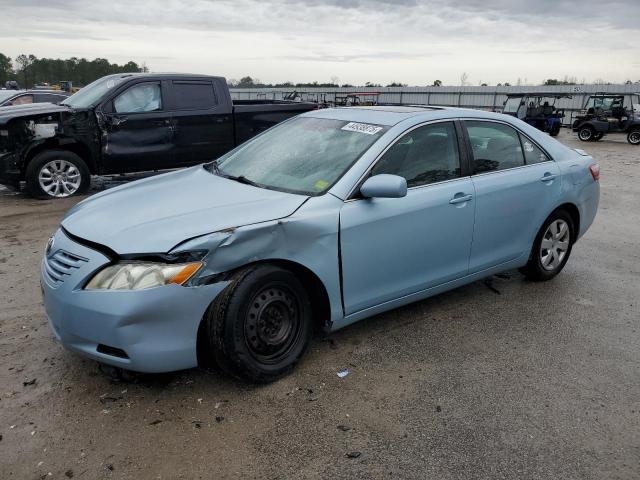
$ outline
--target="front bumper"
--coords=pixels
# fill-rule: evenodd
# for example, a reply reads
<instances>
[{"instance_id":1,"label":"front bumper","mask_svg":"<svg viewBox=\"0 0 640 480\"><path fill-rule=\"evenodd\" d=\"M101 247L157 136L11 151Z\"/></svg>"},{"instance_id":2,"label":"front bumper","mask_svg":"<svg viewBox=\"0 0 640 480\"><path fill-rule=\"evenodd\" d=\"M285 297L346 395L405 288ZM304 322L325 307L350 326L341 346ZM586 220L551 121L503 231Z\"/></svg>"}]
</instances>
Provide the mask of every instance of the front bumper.
<instances>
[{"instance_id":1,"label":"front bumper","mask_svg":"<svg viewBox=\"0 0 640 480\"><path fill-rule=\"evenodd\" d=\"M41 279L45 308L52 331L65 348L101 362L139 372L168 372L197 366L197 337L198 329L208 306L227 284L226 282L196 287L185 287L174 285L137 291L82 290L82 286L98 270L109 263L109 259L100 253L74 242L65 235L61 229L54 236L54 246L41 263ZM68 273L60 275L56 272L63 271L57 258L69 260L63 266L73 264ZM58 269L51 272L51 265Z\"/></svg>"},{"instance_id":2,"label":"front bumper","mask_svg":"<svg viewBox=\"0 0 640 480\"><path fill-rule=\"evenodd\" d=\"M17 156L13 153L0 153L0 184L1 184L15 188L19 188L21 177L21 173L17 163Z\"/></svg>"}]
</instances>

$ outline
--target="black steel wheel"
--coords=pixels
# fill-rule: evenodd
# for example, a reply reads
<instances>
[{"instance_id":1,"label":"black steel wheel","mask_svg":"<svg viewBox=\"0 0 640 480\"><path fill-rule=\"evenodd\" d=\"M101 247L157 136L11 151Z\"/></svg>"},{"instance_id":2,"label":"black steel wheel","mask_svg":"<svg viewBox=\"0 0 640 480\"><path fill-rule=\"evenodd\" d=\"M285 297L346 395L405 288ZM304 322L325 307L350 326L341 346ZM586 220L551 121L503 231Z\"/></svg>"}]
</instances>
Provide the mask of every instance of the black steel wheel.
<instances>
[{"instance_id":1,"label":"black steel wheel","mask_svg":"<svg viewBox=\"0 0 640 480\"><path fill-rule=\"evenodd\" d=\"M209 343L209 352L216 364L229 374L241 379L259 383L270 382L290 372L307 349L312 333L312 317L309 296L300 280L290 271L277 265L260 264L242 270L236 274L230 284L216 298L209 309L206 318Z\"/></svg>"},{"instance_id":2,"label":"black steel wheel","mask_svg":"<svg viewBox=\"0 0 640 480\"><path fill-rule=\"evenodd\" d=\"M627 137L628 144L629 143L633 145L640 145L640 128L637 128L631 131L630 131Z\"/></svg>"},{"instance_id":3,"label":"black steel wheel","mask_svg":"<svg viewBox=\"0 0 640 480\"><path fill-rule=\"evenodd\" d=\"M590 126L582 126L578 131L578 138L582 141L589 142L587 141L592 141L595 134L595 133L594 129Z\"/></svg>"}]
</instances>

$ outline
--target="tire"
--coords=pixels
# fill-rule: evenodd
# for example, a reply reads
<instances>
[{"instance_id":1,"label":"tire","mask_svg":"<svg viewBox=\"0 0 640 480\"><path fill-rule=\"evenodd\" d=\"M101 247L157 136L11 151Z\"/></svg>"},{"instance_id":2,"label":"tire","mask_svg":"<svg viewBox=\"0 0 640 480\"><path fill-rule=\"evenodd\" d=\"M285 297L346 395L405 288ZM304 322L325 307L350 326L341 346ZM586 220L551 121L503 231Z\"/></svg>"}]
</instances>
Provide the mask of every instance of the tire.
<instances>
[{"instance_id":1,"label":"tire","mask_svg":"<svg viewBox=\"0 0 640 480\"><path fill-rule=\"evenodd\" d=\"M628 135L627 136L627 141L632 145L640 145L640 128L635 128L634 130L630 131Z\"/></svg>"},{"instance_id":2,"label":"tire","mask_svg":"<svg viewBox=\"0 0 640 480\"><path fill-rule=\"evenodd\" d=\"M592 141L593 137L594 137L595 133L594 129L590 126L582 126L578 131L578 137L580 140L585 142Z\"/></svg>"},{"instance_id":3,"label":"tire","mask_svg":"<svg viewBox=\"0 0 640 480\"><path fill-rule=\"evenodd\" d=\"M564 267L570 256L575 237L574 223L570 215L564 210L560 209L555 211L545 220L534 241L527 265L519 270L531 281L547 281L556 276ZM566 226L566 233L564 233L562 225ZM544 248L547 244L551 248ZM555 235L556 230L560 236Z\"/></svg>"},{"instance_id":4,"label":"tire","mask_svg":"<svg viewBox=\"0 0 640 480\"><path fill-rule=\"evenodd\" d=\"M269 383L290 372L301 358L310 343L312 332L312 316L310 298L299 279L290 271L274 265L264 264L246 268L238 273L224 291L220 293L210 307L206 315L210 354L221 369L234 377L256 383Z\"/></svg>"},{"instance_id":5,"label":"tire","mask_svg":"<svg viewBox=\"0 0 640 480\"><path fill-rule=\"evenodd\" d=\"M77 155L69 151L61 150L46 150L36 155L28 164L25 172L26 190L32 197L43 199L64 198L85 193L90 185L90 172L85 162Z\"/></svg>"},{"instance_id":6,"label":"tire","mask_svg":"<svg viewBox=\"0 0 640 480\"><path fill-rule=\"evenodd\" d=\"M557 137L560 132L560 130L558 129L554 129L550 131L549 134L552 137Z\"/></svg>"}]
</instances>

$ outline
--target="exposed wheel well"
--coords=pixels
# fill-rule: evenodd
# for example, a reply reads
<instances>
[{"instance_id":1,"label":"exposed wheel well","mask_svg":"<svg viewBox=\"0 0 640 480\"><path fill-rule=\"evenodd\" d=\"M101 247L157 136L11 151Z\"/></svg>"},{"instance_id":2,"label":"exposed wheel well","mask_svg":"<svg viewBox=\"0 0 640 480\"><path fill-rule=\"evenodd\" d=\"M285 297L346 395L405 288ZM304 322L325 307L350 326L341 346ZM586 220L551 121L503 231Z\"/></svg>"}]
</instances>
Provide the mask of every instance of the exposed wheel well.
<instances>
[{"instance_id":1,"label":"exposed wheel well","mask_svg":"<svg viewBox=\"0 0 640 480\"><path fill-rule=\"evenodd\" d=\"M314 329L321 330L329 326L331 317L331 311L329 297L324 285L318 276L308 268L298 263L287 260L264 260L241 266L229 272L225 276L228 278L232 277L236 272L250 266L264 264L277 265L294 273L298 279L302 282L305 289L309 294L310 298ZM208 342L206 336L206 317L209 312L205 312L198 329L197 338L197 352L198 364L202 366L211 366L211 356L205 354L208 347Z\"/></svg>"},{"instance_id":2,"label":"exposed wheel well","mask_svg":"<svg viewBox=\"0 0 640 480\"><path fill-rule=\"evenodd\" d=\"M51 150L60 150L72 152L80 157L86 164L91 174L97 173L95 164L91 159L91 154L89 148L82 144L77 142L61 144L57 141L47 141L31 149L27 154L24 161L22 171L23 176L26 171L28 163L36 156L44 151Z\"/></svg>"}]
</instances>

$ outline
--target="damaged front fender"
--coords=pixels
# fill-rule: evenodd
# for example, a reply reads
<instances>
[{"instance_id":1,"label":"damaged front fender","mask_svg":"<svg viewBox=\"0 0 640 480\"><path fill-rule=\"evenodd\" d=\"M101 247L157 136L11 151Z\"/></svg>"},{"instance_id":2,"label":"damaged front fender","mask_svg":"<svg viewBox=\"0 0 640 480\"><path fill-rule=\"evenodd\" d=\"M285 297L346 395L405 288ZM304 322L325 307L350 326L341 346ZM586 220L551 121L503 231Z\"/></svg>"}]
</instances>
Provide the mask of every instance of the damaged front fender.
<instances>
[{"instance_id":1,"label":"damaged front fender","mask_svg":"<svg viewBox=\"0 0 640 480\"><path fill-rule=\"evenodd\" d=\"M342 201L331 195L310 198L296 213L283 219L258 223L220 231L189 240L175 247L170 253L175 254L188 251L201 250L210 251L204 259L205 266L198 276L201 281L216 281L225 279L227 274L245 266L259 262L287 262L303 268L315 275L325 289L329 304L331 324L344 316L342 305L339 258L339 213Z\"/></svg>"}]
</instances>

